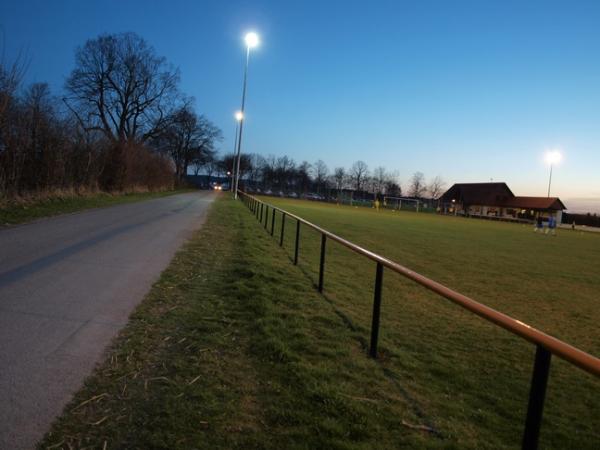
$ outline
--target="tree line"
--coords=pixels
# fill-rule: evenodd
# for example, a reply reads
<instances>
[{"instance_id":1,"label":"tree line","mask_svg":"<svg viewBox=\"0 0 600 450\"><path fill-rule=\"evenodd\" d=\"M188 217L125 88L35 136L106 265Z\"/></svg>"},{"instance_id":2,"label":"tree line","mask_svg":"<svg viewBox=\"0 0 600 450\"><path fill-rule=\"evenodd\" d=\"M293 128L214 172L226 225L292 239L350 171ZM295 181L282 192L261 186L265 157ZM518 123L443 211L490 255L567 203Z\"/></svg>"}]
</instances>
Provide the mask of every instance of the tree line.
<instances>
[{"instance_id":1,"label":"tree line","mask_svg":"<svg viewBox=\"0 0 600 450\"><path fill-rule=\"evenodd\" d=\"M437 199L443 194L446 184L439 175L427 182L423 173L417 172L412 175L403 189L397 172L388 170L384 167L380 166L371 170L365 161L355 161L350 168L336 167L331 171L322 159L312 163L305 161L298 163L288 156L263 156L259 154L242 154L240 161L240 184L242 188L259 189L279 193L303 195L310 193L331 197L351 193L355 199L362 198L372 199L374 195L399 197L404 195L409 197ZM222 177L234 172L235 158L234 154L227 154L221 158L208 159L192 166L195 175L207 175L209 179L216 175Z\"/></svg>"},{"instance_id":2,"label":"tree line","mask_svg":"<svg viewBox=\"0 0 600 450\"><path fill-rule=\"evenodd\" d=\"M185 179L188 173L223 176L234 171L234 154L217 156L216 144L222 140L221 131L210 120L195 111L194 100L179 89L180 73L162 57L141 37L134 33L104 34L89 40L75 51L74 67L59 95L54 95L46 82L21 86L25 65L20 60L10 65L0 62L0 198L60 190L91 191L122 191L140 188L154 190L169 188ZM357 161L349 168L337 167L330 171L323 161L296 163L293 158L242 154L240 164L242 186L286 193L332 195L350 191L355 198L370 198L374 195L425 197L438 198L445 184L439 176L427 183L422 173L416 172L403 190L396 173L379 166L371 171L365 162Z\"/></svg>"},{"instance_id":3,"label":"tree line","mask_svg":"<svg viewBox=\"0 0 600 450\"><path fill-rule=\"evenodd\" d=\"M53 95L47 83L35 83L29 86L21 86L26 64L21 60L8 64L0 61L0 196L15 196L38 192L67 189L119 191L141 188L154 190L172 187L174 183L183 180L190 166L201 164L216 157L216 144L221 138L221 131L204 116L195 111L194 100L179 90L180 73L162 57L141 37L134 33L105 34L90 40L76 50L74 67L67 79L61 95Z\"/></svg>"}]
</instances>

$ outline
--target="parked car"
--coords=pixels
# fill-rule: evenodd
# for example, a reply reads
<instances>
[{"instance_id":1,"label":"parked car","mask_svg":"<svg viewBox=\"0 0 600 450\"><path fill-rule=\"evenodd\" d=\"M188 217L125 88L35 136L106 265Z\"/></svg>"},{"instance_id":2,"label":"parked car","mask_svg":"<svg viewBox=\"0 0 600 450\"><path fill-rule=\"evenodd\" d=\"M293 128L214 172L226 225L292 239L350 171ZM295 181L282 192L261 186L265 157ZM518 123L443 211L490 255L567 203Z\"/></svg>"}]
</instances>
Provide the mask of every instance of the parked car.
<instances>
[{"instance_id":1,"label":"parked car","mask_svg":"<svg viewBox=\"0 0 600 450\"><path fill-rule=\"evenodd\" d=\"M294 192L292 192L288 194L289 197L294 198L298 198L298 195Z\"/></svg>"}]
</instances>

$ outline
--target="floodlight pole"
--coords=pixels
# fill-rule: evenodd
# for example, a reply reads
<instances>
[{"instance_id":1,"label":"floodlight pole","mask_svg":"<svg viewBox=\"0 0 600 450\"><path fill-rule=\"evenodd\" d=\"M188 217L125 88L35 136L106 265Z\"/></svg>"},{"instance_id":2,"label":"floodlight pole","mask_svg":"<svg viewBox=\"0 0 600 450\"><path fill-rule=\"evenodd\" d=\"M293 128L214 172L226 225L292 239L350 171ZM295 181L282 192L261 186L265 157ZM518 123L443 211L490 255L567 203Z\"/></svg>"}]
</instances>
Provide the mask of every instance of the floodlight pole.
<instances>
[{"instance_id":1,"label":"floodlight pole","mask_svg":"<svg viewBox=\"0 0 600 450\"><path fill-rule=\"evenodd\" d=\"M239 122L236 117L236 122L235 135L233 153L233 158L231 170L231 174L230 189L233 190L235 181L235 177L236 155L237 146L239 131Z\"/></svg>"},{"instance_id":2,"label":"floodlight pole","mask_svg":"<svg viewBox=\"0 0 600 450\"><path fill-rule=\"evenodd\" d=\"M248 70L250 49L250 45L247 46L246 62L244 72L243 87L241 107L241 119L239 122L239 133L237 143L237 156L235 176L234 197L236 200L238 197L238 192L240 164L241 148L243 125L245 118L244 111L245 113L245 102L247 79L247 74Z\"/></svg>"},{"instance_id":3,"label":"floodlight pole","mask_svg":"<svg viewBox=\"0 0 600 450\"><path fill-rule=\"evenodd\" d=\"M548 187L548 192L547 196L549 199L550 195L550 191L552 178L552 174L553 164L550 164L550 171Z\"/></svg>"}]
</instances>

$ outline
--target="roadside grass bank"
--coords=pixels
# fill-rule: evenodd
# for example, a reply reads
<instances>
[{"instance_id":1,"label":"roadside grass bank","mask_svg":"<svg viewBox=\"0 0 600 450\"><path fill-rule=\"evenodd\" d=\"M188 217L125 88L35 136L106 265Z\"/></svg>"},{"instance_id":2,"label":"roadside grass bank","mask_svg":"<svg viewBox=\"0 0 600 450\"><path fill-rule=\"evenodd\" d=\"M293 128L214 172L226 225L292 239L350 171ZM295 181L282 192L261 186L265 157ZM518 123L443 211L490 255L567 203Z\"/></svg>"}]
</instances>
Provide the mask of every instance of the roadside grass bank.
<instances>
[{"instance_id":1,"label":"roadside grass bank","mask_svg":"<svg viewBox=\"0 0 600 450\"><path fill-rule=\"evenodd\" d=\"M342 313L310 287L304 274L298 270L270 236L263 232L242 204L223 196L215 201L202 229L179 251L106 354L105 359L90 376L41 443L38 448L141 448L145 449L284 448L449 448L461 446L460 437L439 428L423 403L416 399L380 362L367 358L363 333L348 326Z\"/></svg>"},{"instance_id":2,"label":"roadside grass bank","mask_svg":"<svg viewBox=\"0 0 600 450\"><path fill-rule=\"evenodd\" d=\"M0 226L25 223L37 219L94 208L112 206L120 204L129 203L181 193L190 191L187 189L180 189L176 190L143 192L138 191L123 193L110 193L104 192L84 193L80 194L68 191L36 196L29 198L23 198L16 200L0 199Z\"/></svg>"}]
</instances>

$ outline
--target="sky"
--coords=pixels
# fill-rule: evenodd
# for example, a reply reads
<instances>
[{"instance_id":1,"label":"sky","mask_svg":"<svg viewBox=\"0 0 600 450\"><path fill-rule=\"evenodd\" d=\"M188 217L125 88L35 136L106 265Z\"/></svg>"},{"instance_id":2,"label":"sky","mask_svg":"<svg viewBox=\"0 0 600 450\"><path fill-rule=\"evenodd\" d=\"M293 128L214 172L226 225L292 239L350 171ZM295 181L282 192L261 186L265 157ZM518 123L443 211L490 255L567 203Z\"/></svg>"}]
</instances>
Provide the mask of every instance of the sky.
<instances>
[{"instance_id":1,"label":"sky","mask_svg":"<svg viewBox=\"0 0 600 450\"><path fill-rule=\"evenodd\" d=\"M543 159L547 150L560 149L564 160L553 169L552 195L560 196L572 211L581 202L600 212L600 1L591 1L332 1L156 1L150 0L92 1L61 1L3 0L0 6L0 47L5 63L22 54L29 63L24 83L46 81L58 96L73 66L75 49L100 34L133 31L140 35L182 72L181 89L196 98L196 108L223 130L222 153L233 151L235 130L234 111L240 107L245 49L242 36L250 29L261 34L261 46L251 52L243 143L243 152L291 156L296 162L324 160L330 169L363 160L372 168L381 166L398 173L401 184L406 187L413 172L422 171L428 179L440 174L447 183L505 181L516 195L547 195L549 168Z\"/></svg>"}]
</instances>

